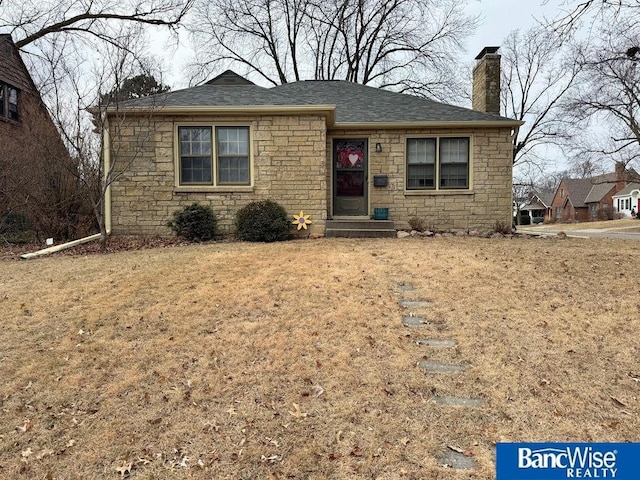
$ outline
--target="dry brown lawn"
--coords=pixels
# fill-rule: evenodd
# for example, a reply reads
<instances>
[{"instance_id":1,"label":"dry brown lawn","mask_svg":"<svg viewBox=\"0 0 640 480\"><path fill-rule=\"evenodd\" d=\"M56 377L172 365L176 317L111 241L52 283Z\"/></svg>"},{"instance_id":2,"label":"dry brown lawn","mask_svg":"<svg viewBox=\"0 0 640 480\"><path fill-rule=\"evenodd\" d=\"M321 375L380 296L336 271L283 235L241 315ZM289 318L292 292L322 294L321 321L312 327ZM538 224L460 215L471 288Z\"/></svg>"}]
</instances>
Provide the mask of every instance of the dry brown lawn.
<instances>
[{"instance_id":1,"label":"dry brown lawn","mask_svg":"<svg viewBox=\"0 0 640 480\"><path fill-rule=\"evenodd\" d=\"M494 446L496 441L640 441L640 319L640 289L637 272L638 242L597 239L544 239L413 238L402 240L326 240L263 244L223 243L85 256L60 255L28 261L0 260L0 378L0 479L163 479L167 478L238 479L491 479L494 475ZM432 322L421 330L402 327L401 320L408 312L397 304L400 299L431 300L433 306L414 310ZM467 451L478 462L475 471L448 469L437 459L450 445ZM415 365L422 358L467 366L466 372L451 374L427 374ZM486 407L469 408L434 405L434 397L447 395L485 399ZM458 347L437 350L415 344L420 337L456 339ZM415 291L403 293L398 288L403 282L415 285Z\"/></svg>"}]
</instances>

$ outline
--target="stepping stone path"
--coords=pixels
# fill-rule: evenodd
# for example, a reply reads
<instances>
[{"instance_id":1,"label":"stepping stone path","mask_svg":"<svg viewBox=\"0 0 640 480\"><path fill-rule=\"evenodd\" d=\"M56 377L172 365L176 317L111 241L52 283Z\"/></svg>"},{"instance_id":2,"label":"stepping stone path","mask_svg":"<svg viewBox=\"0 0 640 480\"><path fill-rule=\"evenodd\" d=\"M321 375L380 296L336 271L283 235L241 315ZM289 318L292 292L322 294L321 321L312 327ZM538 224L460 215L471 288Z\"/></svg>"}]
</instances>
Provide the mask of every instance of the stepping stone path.
<instances>
[{"instance_id":1,"label":"stepping stone path","mask_svg":"<svg viewBox=\"0 0 640 480\"><path fill-rule=\"evenodd\" d=\"M449 396L443 396L441 397L435 397L430 401L433 403L444 405L464 407L481 407L487 404L483 399L469 399L457 397Z\"/></svg>"},{"instance_id":2,"label":"stepping stone path","mask_svg":"<svg viewBox=\"0 0 640 480\"><path fill-rule=\"evenodd\" d=\"M443 455L438 458L439 463L450 467L456 469L475 469L476 466L473 458L466 456L462 453L448 449Z\"/></svg>"},{"instance_id":3,"label":"stepping stone path","mask_svg":"<svg viewBox=\"0 0 640 480\"><path fill-rule=\"evenodd\" d=\"M474 459L448 447L438 458L439 463L455 469L463 469L474 470L476 466ZM453 396L432 397L431 402L440 405L454 407L481 407L487 404L484 400L472 398L461 398ZM424 360L417 362L418 367L430 374L443 374L464 372L465 367L460 365L450 365ZM433 348L450 348L458 345L455 340L447 339L421 338L416 341L417 345ZM418 328L431 325L425 318L411 315L403 317L402 324L407 327ZM418 308L429 307L433 303L426 301L416 301L400 300L399 305L404 308ZM401 292L415 291L414 286L402 282L398 287Z\"/></svg>"},{"instance_id":4,"label":"stepping stone path","mask_svg":"<svg viewBox=\"0 0 640 480\"><path fill-rule=\"evenodd\" d=\"M432 305L432 303L427 301L401 301L399 302L400 306L407 308L422 307L427 307Z\"/></svg>"},{"instance_id":5,"label":"stepping stone path","mask_svg":"<svg viewBox=\"0 0 640 480\"><path fill-rule=\"evenodd\" d=\"M427 319L421 317L412 316L408 317L404 317L402 322L404 326L413 327L421 327L429 324L428 320Z\"/></svg>"},{"instance_id":6,"label":"stepping stone path","mask_svg":"<svg viewBox=\"0 0 640 480\"><path fill-rule=\"evenodd\" d=\"M439 348L441 347L448 348L455 346L456 342L453 340L428 339L419 339L415 342L419 345L422 345L430 347ZM404 318L409 318L408 316ZM416 316L412 318L417 318Z\"/></svg>"},{"instance_id":7,"label":"stepping stone path","mask_svg":"<svg viewBox=\"0 0 640 480\"><path fill-rule=\"evenodd\" d=\"M430 373L456 373L464 371L465 367L458 365L452 365L442 364L425 360L423 360L418 362L418 366L423 369Z\"/></svg>"}]
</instances>

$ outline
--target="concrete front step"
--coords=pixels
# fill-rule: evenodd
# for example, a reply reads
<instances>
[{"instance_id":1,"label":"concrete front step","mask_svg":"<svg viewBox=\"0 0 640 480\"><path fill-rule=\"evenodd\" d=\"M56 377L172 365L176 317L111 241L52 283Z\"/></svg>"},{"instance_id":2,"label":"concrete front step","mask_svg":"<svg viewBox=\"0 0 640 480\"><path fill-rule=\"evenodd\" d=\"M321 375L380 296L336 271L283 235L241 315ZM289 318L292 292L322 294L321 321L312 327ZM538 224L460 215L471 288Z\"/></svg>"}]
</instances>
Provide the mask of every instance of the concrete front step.
<instances>
[{"instance_id":1,"label":"concrete front step","mask_svg":"<svg viewBox=\"0 0 640 480\"><path fill-rule=\"evenodd\" d=\"M326 229L325 233L326 237L366 238L395 238L397 234L392 221L378 220L328 220L326 224Z\"/></svg>"}]
</instances>

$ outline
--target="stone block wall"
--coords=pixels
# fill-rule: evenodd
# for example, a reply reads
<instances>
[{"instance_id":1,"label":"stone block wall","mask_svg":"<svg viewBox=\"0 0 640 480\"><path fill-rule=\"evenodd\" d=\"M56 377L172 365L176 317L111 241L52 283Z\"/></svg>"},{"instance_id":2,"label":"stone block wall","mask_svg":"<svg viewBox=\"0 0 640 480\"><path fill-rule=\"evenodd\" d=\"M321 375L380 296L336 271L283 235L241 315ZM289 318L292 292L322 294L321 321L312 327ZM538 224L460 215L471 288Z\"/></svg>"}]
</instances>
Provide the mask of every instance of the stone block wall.
<instances>
[{"instance_id":1,"label":"stone block wall","mask_svg":"<svg viewBox=\"0 0 640 480\"><path fill-rule=\"evenodd\" d=\"M369 186L370 214L377 207L389 207L389 219L395 222L396 228L408 228L409 218L416 217L422 218L428 227L440 230L478 229L484 231L492 230L497 221L512 225L512 148L510 128L457 129L330 130L327 141L327 156L331 159L333 138L355 136L369 139ZM450 135L471 136L471 189L467 191L405 191L406 136L431 136ZM373 187L373 176L379 174L388 175L388 187ZM332 186L331 169L328 167L327 194L330 200ZM375 143L382 143L382 153L375 152Z\"/></svg>"},{"instance_id":2,"label":"stone block wall","mask_svg":"<svg viewBox=\"0 0 640 480\"><path fill-rule=\"evenodd\" d=\"M442 129L383 129L331 130L327 135L325 117L313 115L225 117L158 116L137 116L111 122L112 139L111 154L118 177L112 187L112 230L114 234L172 234L166 224L175 211L194 202L210 205L217 214L221 233L233 233L236 210L254 200L271 199L283 205L291 216L302 210L313 220L312 232L324 233L325 222L332 210L332 143L334 138L360 137L369 139L369 213L377 207L389 207L389 219L395 222L397 228L408 228L408 220L413 217L423 218L428 227L440 230L478 229L488 232L498 221L510 226L512 219L512 149L510 128ZM181 123L250 125L253 156L253 185L249 187L210 187L190 190L176 186L175 177L174 139L175 125ZM471 136L471 189L462 191L405 191L406 136L432 136L450 135ZM377 174L388 175L389 181L387 187L373 187L373 176ZM382 143L382 153L375 152L375 143Z\"/></svg>"},{"instance_id":3,"label":"stone block wall","mask_svg":"<svg viewBox=\"0 0 640 480\"><path fill-rule=\"evenodd\" d=\"M165 225L175 211L194 202L211 205L217 216L220 233L233 233L236 211L251 201L269 199L279 202L291 216L302 210L312 218L311 232L323 232L327 216L326 179L326 126L324 117L316 115L282 116L272 115L250 116L131 116L123 119L111 118L111 158L118 177L112 185L112 233L118 234L170 235L172 231ZM248 125L251 129L252 168L253 183L251 187L220 187L184 188L176 187L175 174L174 141L175 124L211 125Z\"/></svg>"}]
</instances>

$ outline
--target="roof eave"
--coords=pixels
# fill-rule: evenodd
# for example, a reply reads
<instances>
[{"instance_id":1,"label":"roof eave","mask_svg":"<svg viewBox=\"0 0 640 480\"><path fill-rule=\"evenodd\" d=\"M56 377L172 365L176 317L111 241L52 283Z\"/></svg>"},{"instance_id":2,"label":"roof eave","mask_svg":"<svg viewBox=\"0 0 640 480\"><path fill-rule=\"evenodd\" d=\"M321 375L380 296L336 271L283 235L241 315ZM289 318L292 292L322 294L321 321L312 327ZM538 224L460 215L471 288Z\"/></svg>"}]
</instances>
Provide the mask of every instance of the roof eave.
<instances>
[{"instance_id":1,"label":"roof eave","mask_svg":"<svg viewBox=\"0 0 640 480\"><path fill-rule=\"evenodd\" d=\"M508 128L519 127L525 123L521 121L511 120L471 120L469 121L421 121L399 122L336 122L333 128L348 129L369 129L374 128L378 129L382 128L387 129L428 128L488 128L501 127Z\"/></svg>"},{"instance_id":2,"label":"roof eave","mask_svg":"<svg viewBox=\"0 0 640 480\"><path fill-rule=\"evenodd\" d=\"M328 125L333 125L335 118L335 113L336 105L263 105L235 106L161 106L161 105L138 107L108 107L106 111L107 115L205 115L209 114L214 115L238 115L261 114L283 115L296 114L316 114L326 116ZM88 111L94 114L95 107Z\"/></svg>"}]
</instances>

